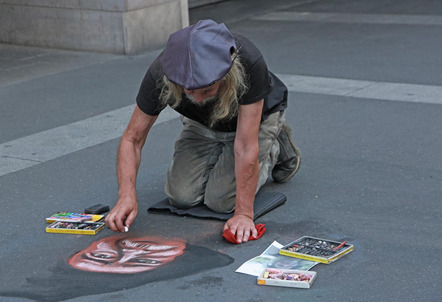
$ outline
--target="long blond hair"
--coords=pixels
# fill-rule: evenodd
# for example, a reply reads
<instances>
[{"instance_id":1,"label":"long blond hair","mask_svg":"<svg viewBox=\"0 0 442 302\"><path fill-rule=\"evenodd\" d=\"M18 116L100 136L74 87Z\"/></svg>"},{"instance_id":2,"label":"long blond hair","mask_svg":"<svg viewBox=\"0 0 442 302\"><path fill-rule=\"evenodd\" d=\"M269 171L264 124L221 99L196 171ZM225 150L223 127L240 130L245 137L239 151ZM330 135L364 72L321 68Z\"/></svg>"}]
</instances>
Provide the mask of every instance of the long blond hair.
<instances>
[{"instance_id":1,"label":"long blond hair","mask_svg":"<svg viewBox=\"0 0 442 302\"><path fill-rule=\"evenodd\" d=\"M237 115L238 111L240 98L245 94L248 89L248 86L245 71L239 57L235 55L232 66L226 75L220 80L220 84L218 92L218 100L210 117L209 126L212 127L218 122L223 119L228 120ZM169 105L173 108L177 108L180 104L182 100L182 95L184 92L183 87L168 80L166 76L163 76L159 83L161 91L160 98L163 106Z\"/></svg>"}]
</instances>

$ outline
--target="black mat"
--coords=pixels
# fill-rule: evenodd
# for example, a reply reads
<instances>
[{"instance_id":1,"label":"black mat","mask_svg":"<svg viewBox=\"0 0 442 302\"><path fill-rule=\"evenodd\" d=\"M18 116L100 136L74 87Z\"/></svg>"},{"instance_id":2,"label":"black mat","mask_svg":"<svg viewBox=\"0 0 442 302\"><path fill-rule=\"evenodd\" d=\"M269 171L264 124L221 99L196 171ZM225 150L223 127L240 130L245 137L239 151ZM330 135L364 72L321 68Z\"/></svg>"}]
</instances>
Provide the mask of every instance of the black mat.
<instances>
[{"instance_id":1,"label":"black mat","mask_svg":"<svg viewBox=\"0 0 442 302\"><path fill-rule=\"evenodd\" d=\"M170 204L168 198L166 198L155 204L148 209L148 212L152 213L173 214L182 216L186 215L195 217L204 218L223 220L225 221L229 219L233 216L233 213L224 214L212 212L207 206L203 205L187 209L180 209L175 207ZM281 205L284 204L287 199L285 195L281 193L277 192L264 192L262 193L258 193L255 198L254 211L254 220Z\"/></svg>"}]
</instances>

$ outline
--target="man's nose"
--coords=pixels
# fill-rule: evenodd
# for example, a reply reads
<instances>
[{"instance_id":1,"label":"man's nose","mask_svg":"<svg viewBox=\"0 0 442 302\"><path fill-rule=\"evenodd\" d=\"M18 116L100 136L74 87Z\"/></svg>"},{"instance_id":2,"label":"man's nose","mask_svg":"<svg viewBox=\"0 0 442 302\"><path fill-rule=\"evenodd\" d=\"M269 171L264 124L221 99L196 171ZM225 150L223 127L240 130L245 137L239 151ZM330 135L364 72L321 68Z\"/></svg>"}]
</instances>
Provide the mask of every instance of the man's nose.
<instances>
[{"instance_id":1,"label":"man's nose","mask_svg":"<svg viewBox=\"0 0 442 302\"><path fill-rule=\"evenodd\" d=\"M201 93L194 93L193 96L195 100L195 102L200 103L204 100L204 95Z\"/></svg>"}]
</instances>

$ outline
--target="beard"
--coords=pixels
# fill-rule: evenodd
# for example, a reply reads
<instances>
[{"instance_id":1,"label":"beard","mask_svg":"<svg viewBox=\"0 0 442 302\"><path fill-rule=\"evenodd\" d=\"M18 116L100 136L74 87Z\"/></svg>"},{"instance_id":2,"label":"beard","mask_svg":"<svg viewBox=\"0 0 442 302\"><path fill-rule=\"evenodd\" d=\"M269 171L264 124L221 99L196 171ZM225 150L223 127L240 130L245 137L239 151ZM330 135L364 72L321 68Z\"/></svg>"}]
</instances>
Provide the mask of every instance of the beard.
<instances>
[{"instance_id":1,"label":"beard","mask_svg":"<svg viewBox=\"0 0 442 302\"><path fill-rule=\"evenodd\" d=\"M205 98L200 102L196 102L194 97L192 96L194 95L186 94L185 94L187 99L188 99L194 104L198 106L202 106L207 104L208 103L212 102L218 99L218 94L216 94L212 96Z\"/></svg>"}]
</instances>

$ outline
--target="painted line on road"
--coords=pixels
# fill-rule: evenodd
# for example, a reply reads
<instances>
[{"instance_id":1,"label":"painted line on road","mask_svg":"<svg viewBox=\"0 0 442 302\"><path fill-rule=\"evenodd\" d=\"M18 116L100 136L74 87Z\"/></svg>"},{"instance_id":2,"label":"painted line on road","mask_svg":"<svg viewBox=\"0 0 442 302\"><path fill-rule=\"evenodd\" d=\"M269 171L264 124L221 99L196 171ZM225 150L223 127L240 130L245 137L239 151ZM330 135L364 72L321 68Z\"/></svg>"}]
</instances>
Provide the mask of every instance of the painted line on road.
<instances>
[{"instance_id":1,"label":"painted line on road","mask_svg":"<svg viewBox=\"0 0 442 302\"><path fill-rule=\"evenodd\" d=\"M86 119L0 144L0 177L62 156L118 138L123 132L129 121L135 105L130 105L117 110L108 112ZM296 92L320 94L359 98L423 103L442 104L442 86L419 85L355 80L297 75L277 74L292 93ZM155 125L168 121L180 115L168 107L160 115Z\"/></svg>"},{"instance_id":2,"label":"painted line on road","mask_svg":"<svg viewBox=\"0 0 442 302\"><path fill-rule=\"evenodd\" d=\"M279 12L273 12L252 18L253 20L268 21L280 21L303 22L313 22L336 23L350 23L373 24L390 24L413 25L442 25L442 16L432 15L405 15L383 14L369 14L347 13L326 13L306 12L283 11Z\"/></svg>"},{"instance_id":3,"label":"painted line on road","mask_svg":"<svg viewBox=\"0 0 442 302\"><path fill-rule=\"evenodd\" d=\"M125 107L76 122L44 131L11 141L0 144L0 176L21 170L62 156L115 139L121 136L129 121L135 106L131 105ZM167 107L158 118L154 126L180 116L176 112Z\"/></svg>"},{"instance_id":4,"label":"painted line on road","mask_svg":"<svg viewBox=\"0 0 442 302\"><path fill-rule=\"evenodd\" d=\"M276 74L287 86L289 91L319 94L333 95L358 98L383 100L422 103L442 104L442 86L428 85L422 85L398 83L367 81L344 79L321 77L294 75Z\"/></svg>"}]
</instances>

